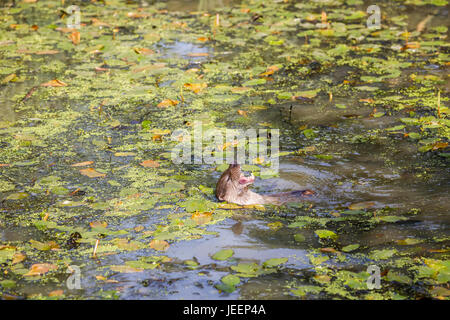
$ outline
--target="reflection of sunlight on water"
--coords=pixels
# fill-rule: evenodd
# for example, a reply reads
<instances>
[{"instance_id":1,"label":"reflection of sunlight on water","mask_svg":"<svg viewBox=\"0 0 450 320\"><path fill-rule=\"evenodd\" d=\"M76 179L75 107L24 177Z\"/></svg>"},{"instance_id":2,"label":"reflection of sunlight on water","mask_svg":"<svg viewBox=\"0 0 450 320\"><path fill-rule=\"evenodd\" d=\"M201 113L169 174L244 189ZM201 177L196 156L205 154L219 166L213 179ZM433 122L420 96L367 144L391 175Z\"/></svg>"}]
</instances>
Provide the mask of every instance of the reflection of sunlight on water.
<instances>
[{"instance_id":1,"label":"reflection of sunlight on water","mask_svg":"<svg viewBox=\"0 0 450 320\"><path fill-rule=\"evenodd\" d=\"M292 248L286 248L284 244L276 245L272 243L263 242L259 241L250 233L265 227L263 222L255 220L243 222L244 228L241 234L234 233L232 229L233 225L236 221L230 219L221 225L210 226L209 231L215 231L219 232L218 236L214 238L214 242L206 241L202 241L180 242L174 243L171 247L170 255L179 259L192 259L194 255L198 260L200 264L205 264L213 262L210 257L219 250L226 249L233 249L234 253L233 258L239 259L243 261L254 261L258 262L273 258L279 258L291 256L304 257L306 252L302 249ZM292 259L287 264L294 264L299 267L300 260ZM193 246L195 251L187 250L186 246L190 247ZM305 263L301 263L301 268L305 267ZM308 261L306 258L302 261Z\"/></svg>"},{"instance_id":2,"label":"reflection of sunlight on water","mask_svg":"<svg viewBox=\"0 0 450 320\"><path fill-rule=\"evenodd\" d=\"M167 55L173 55L191 59L195 61L196 60L203 60L207 57L203 56L193 57L188 56L191 54L210 54L211 49L207 47L199 46L191 43L183 42L176 41L176 42L169 44L164 45L165 49L166 49Z\"/></svg>"}]
</instances>

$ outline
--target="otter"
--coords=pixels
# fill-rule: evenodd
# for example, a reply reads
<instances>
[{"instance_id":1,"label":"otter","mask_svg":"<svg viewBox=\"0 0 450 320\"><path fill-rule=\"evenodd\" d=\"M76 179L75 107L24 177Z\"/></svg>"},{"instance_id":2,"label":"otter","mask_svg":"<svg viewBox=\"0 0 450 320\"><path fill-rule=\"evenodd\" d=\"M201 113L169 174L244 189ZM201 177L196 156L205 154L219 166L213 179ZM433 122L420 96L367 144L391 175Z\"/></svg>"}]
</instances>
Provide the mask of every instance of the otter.
<instances>
[{"instance_id":1,"label":"otter","mask_svg":"<svg viewBox=\"0 0 450 320\"><path fill-rule=\"evenodd\" d=\"M252 173L251 177L247 177L241 172L241 168L239 164L230 164L227 170L223 172L217 183L215 193L218 200L243 205L268 204L281 205L290 202L297 202L303 198L311 196L315 194L315 192L311 190L303 190L267 195L261 195L249 190L249 186L256 180Z\"/></svg>"}]
</instances>

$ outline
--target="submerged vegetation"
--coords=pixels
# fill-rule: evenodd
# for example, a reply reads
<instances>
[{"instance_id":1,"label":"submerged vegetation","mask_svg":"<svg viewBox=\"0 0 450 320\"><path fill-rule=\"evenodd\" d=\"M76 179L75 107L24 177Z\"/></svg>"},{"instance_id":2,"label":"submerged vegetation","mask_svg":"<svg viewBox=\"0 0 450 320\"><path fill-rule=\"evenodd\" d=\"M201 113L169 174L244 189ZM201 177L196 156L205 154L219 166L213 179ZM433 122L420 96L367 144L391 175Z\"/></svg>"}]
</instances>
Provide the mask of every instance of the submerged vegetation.
<instances>
[{"instance_id":1,"label":"submerged vegetation","mask_svg":"<svg viewBox=\"0 0 450 320\"><path fill-rule=\"evenodd\" d=\"M449 56L447 0L413 0L379 1L382 16L380 29L367 28L367 4L360 0L274 1L246 0L208 12L194 6L186 11L174 11L168 1L140 6L140 1L80 1L81 28L67 28L69 2L26 0L4 5L0 12L0 296L35 299L221 298L388 299L450 298L448 171L449 113ZM213 194L215 183L226 165L175 164L171 161L172 131L191 128L194 121L202 121L203 128L280 128L280 175L262 176L256 186L263 193L272 189L315 188L320 200L278 207L258 206L241 207L217 202ZM377 265L381 271L381 289L368 290L369 265ZM81 269L81 288L68 288L66 281L74 272L73 265ZM269 166L265 158L242 167L258 176L262 166ZM411 19L410 13L421 11L420 15Z\"/></svg>"}]
</instances>

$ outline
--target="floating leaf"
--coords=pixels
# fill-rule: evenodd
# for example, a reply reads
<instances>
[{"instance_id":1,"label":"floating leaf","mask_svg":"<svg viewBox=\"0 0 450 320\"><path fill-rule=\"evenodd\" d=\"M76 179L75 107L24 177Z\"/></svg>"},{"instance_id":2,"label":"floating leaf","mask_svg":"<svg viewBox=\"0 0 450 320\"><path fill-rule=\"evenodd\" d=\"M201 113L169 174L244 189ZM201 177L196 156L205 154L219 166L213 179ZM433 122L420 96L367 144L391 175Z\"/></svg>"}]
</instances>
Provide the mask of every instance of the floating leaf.
<instances>
[{"instance_id":1,"label":"floating leaf","mask_svg":"<svg viewBox=\"0 0 450 320\"><path fill-rule=\"evenodd\" d=\"M125 157L134 156L137 154L134 152L118 152L114 153L114 156L119 157Z\"/></svg>"},{"instance_id":2,"label":"floating leaf","mask_svg":"<svg viewBox=\"0 0 450 320\"><path fill-rule=\"evenodd\" d=\"M322 230L316 230L315 233L320 237L318 238L325 239L336 239L337 237L337 235L332 231L324 229L320 229Z\"/></svg>"},{"instance_id":3,"label":"floating leaf","mask_svg":"<svg viewBox=\"0 0 450 320\"><path fill-rule=\"evenodd\" d=\"M239 263L239 264L235 266L231 266L231 269L239 273L238 276L245 277L255 277L257 276L261 273L262 269L258 264L254 263Z\"/></svg>"},{"instance_id":4,"label":"floating leaf","mask_svg":"<svg viewBox=\"0 0 450 320\"><path fill-rule=\"evenodd\" d=\"M114 265L110 266L110 269L115 272L126 273L131 273L140 272L144 271L144 269L136 268L130 266L124 265Z\"/></svg>"},{"instance_id":5,"label":"floating leaf","mask_svg":"<svg viewBox=\"0 0 450 320\"><path fill-rule=\"evenodd\" d=\"M90 165L94 163L93 161L87 161L83 162L77 163L70 165L73 167L78 167Z\"/></svg>"},{"instance_id":6,"label":"floating leaf","mask_svg":"<svg viewBox=\"0 0 450 320\"><path fill-rule=\"evenodd\" d=\"M266 268L274 267L278 266L287 262L288 260L288 258L273 258L268 260L267 260L263 263L263 267L268 267Z\"/></svg>"},{"instance_id":7,"label":"floating leaf","mask_svg":"<svg viewBox=\"0 0 450 320\"><path fill-rule=\"evenodd\" d=\"M5 77L0 83L1 84L5 84L9 82L15 80L13 79L17 78L16 74L14 73L12 74L11 74Z\"/></svg>"},{"instance_id":8,"label":"floating leaf","mask_svg":"<svg viewBox=\"0 0 450 320\"><path fill-rule=\"evenodd\" d=\"M358 202L360 203L355 203L350 205L348 208L351 210L357 210L366 209L374 206L375 204L375 202Z\"/></svg>"},{"instance_id":9,"label":"floating leaf","mask_svg":"<svg viewBox=\"0 0 450 320\"><path fill-rule=\"evenodd\" d=\"M408 218L400 216L381 216L374 219L380 220L386 222L390 222L392 223L400 221L408 220Z\"/></svg>"},{"instance_id":10,"label":"floating leaf","mask_svg":"<svg viewBox=\"0 0 450 320\"><path fill-rule=\"evenodd\" d=\"M233 256L234 252L232 249L224 249L215 253L212 257L212 259L217 260L226 260L232 256Z\"/></svg>"},{"instance_id":11,"label":"floating leaf","mask_svg":"<svg viewBox=\"0 0 450 320\"><path fill-rule=\"evenodd\" d=\"M376 250L372 251L369 255L369 259L370 258L374 260L384 260L389 258L393 256L397 251L394 249L386 249L382 250Z\"/></svg>"},{"instance_id":12,"label":"floating leaf","mask_svg":"<svg viewBox=\"0 0 450 320\"><path fill-rule=\"evenodd\" d=\"M140 165L144 167L152 168L156 168L160 166L160 165L157 161L151 160L146 160L140 163Z\"/></svg>"},{"instance_id":13,"label":"floating leaf","mask_svg":"<svg viewBox=\"0 0 450 320\"><path fill-rule=\"evenodd\" d=\"M25 260L26 259L26 255L25 254L20 252L16 252L12 258L12 263L13 265L21 262Z\"/></svg>"},{"instance_id":14,"label":"floating leaf","mask_svg":"<svg viewBox=\"0 0 450 320\"><path fill-rule=\"evenodd\" d=\"M223 276L221 280L225 285L234 286L238 285L240 282L240 278L238 276L230 274L230 275Z\"/></svg>"},{"instance_id":15,"label":"floating leaf","mask_svg":"<svg viewBox=\"0 0 450 320\"><path fill-rule=\"evenodd\" d=\"M280 221L276 221L278 222L268 223L267 226L273 230L277 230L283 227L283 225Z\"/></svg>"},{"instance_id":16,"label":"floating leaf","mask_svg":"<svg viewBox=\"0 0 450 320\"><path fill-rule=\"evenodd\" d=\"M185 88L194 92L194 93L198 93L205 89L207 86L207 84L205 83L185 83L184 86Z\"/></svg>"},{"instance_id":17,"label":"floating leaf","mask_svg":"<svg viewBox=\"0 0 450 320\"><path fill-rule=\"evenodd\" d=\"M81 169L80 172L83 175L87 176L91 178L104 177L107 175L102 173L101 173L92 168L88 168L86 169Z\"/></svg>"},{"instance_id":18,"label":"floating leaf","mask_svg":"<svg viewBox=\"0 0 450 320\"><path fill-rule=\"evenodd\" d=\"M60 297L64 295L64 291L62 290L53 290L55 291L51 291L48 296L51 297Z\"/></svg>"},{"instance_id":19,"label":"floating leaf","mask_svg":"<svg viewBox=\"0 0 450 320\"><path fill-rule=\"evenodd\" d=\"M259 79L256 79L250 80L244 83L243 84L244 87L252 86L256 85L265 84L266 82L267 81L263 78Z\"/></svg>"},{"instance_id":20,"label":"floating leaf","mask_svg":"<svg viewBox=\"0 0 450 320\"><path fill-rule=\"evenodd\" d=\"M212 220L212 212L205 212L199 213L201 212L195 212L191 217L196 223L198 225L206 224Z\"/></svg>"},{"instance_id":21,"label":"floating leaf","mask_svg":"<svg viewBox=\"0 0 450 320\"><path fill-rule=\"evenodd\" d=\"M27 193L23 192L20 192L11 194L7 197L6 196L6 200L21 200L28 197L30 195Z\"/></svg>"},{"instance_id":22,"label":"floating leaf","mask_svg":"<svg viewBox=\"0 0 450 320\"><path fill-rule=\"evenodd\" d=\"M69 38L72 42L74 45L78 45L80 42L81 35L79 31L73 31L69 36Z\"/></svg>"},{"instance_id":23,"label":"floating leaf","mask_svg":"<svg viewBox=\"0 0 450 320\"><path fill-rule=\"evenodd\" d=\"M395 272L391 270L390 270L387 275L386 277L388 281L394 281L399 282L405 284L412 284L412 279L405 275L400 273Z\"/></svg>"},{"instance_id":24,"label":"floating leaf","mask_svg":"<svg viewBox=\"0 0 450 320\"><path fill-rule=\"evenodd\" d=\"M90 223L91 228L106 228L108 224L106 223L108 222L100 221L94 221Z\"/></svg>"},{"instance_id":25,"label":"floating leaf","mask_svg":"<svg viewBox=\"0 0 450 320\"><path fill-rule=\"evenodd\" d=\"M146 48L134 48L134 51L138 54L147 55L151 55L155 53L153 50Z\"/></svg>"},{"instance_id":26,"label":"floating leaf","mask_svg":"<svg viewBox=\"0 0 450 320\"><path fill-rule=\"evenodd\" d=\"M405 239L397 240L397 244L402 245L412 245L417 244L422 242L422 240L418 239L411 238L407 238Z\"/></svg>"},{"instance_id":27,"label":"floating leaf","mask_svg":"<svg viewBox=\"0 0 450 320\"><path fill-rule=\"evenodd\" d=\"M160 251L166 251L168 250L170 246L168 242L164 240L159 240L155 239L150 242L150 247L155 250Z\"/></svg>"},{"instance_id":28,"label":"floating leaf","mask_svg":"<svg viewBox=\"0 0 450 320\"><path fill-rule=\"evenodd\" d=\"M358 244L351 244L346 246L341 249L344 252L350 252L355 250L359 248L361 246Z\"/></svg>"},{"instance_id":29,"label":"floating leaf","mask_svg":"<svg viewBox=\"0 0 450 320\"><path fill-rule=\"evenodd\" d=\"M306 240L305 236L299 233L294 235L294 240L297 242L304 242Z\"/></svg>"},{"instance_id":30,"label":"floating leaf","mask_svg":"<svg viewBox=\"0 0 450 320\"><path fill-rule=\"evenodd\" d=\"M177 105L180 102L175 100L170 99L166 99L162 101L156 106L160 108L164 108Z\"/></svg>"},{"instance_id":31,"label":"floating leaf","mask_svg":"<svg viewBox=\"0 0 450 320\"><path fill-rule=\"evenodd\" d=\"M44 263L40 264L33 264L30 269L24 276L39 276L47 273L52 270L56 270L57 268L57 266L53 264L47 263Z\"/></svg>"},{"instance_id":32,"label":"floating leaf","mask_svg":"<svg viewBox=\"0 0 450 320\"><path fill-rule=\"evenodd\" d=\"M209 56L209 54L205 52L200 52L196 53L190 53L186 56L193 57L205 57Z\"/></svg>"},{"instance_id":33,"label":"floating leaf","mask_svg":"<svg viewBox=\"0 0 450 320\"><path fill-rule=\"evenodd\" d=\"M121 238L119 239L114 239L113 242L117 247L124 250L131 251L138 250L144 248L144 246L141 242L135 241L130 241L127 239ZM156 250L168 250L166 249L156 249L150 245L150 246ZM159 246L162 246L162 244L159 244ZM160 241L158 240L153 240L156 241ZM168 243L167 246L168 248Z\"/></svg>"},{"instance_id":34,"label":"floating leaf","mask_svg":"<svg viewBox=\"0 0 450 320\"><path fill-rule=\"evenodd\" d=\"M41 84L41 86L46 87L60 87L67 86L67 84L59 80L55 79L48 82Z\"/></svg>"}]
</instances>

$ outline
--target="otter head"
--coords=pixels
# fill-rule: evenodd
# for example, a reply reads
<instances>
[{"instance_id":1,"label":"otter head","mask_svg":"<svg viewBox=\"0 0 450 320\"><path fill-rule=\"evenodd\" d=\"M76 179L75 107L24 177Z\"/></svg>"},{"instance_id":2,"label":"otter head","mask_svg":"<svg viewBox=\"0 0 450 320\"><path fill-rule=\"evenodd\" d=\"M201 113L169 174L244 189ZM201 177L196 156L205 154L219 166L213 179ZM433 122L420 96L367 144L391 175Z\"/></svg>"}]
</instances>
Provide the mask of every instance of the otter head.
<instances>
[{"instance_id":1,"label":"otter head","mask_svg":"<svg viewBox=\"0 0 450 320\"><path fill-rule=\"evenodd\" d=\"M252 184L255 180L254 176L247 177L242 173L241 168L239 164L230 164L227 170L223 172L216 186L216 196L219 200L223 201L234 202L230 201L236 197L241 196L243 192L247 191L248 186Z\"/></svg>"}]
</instances>

